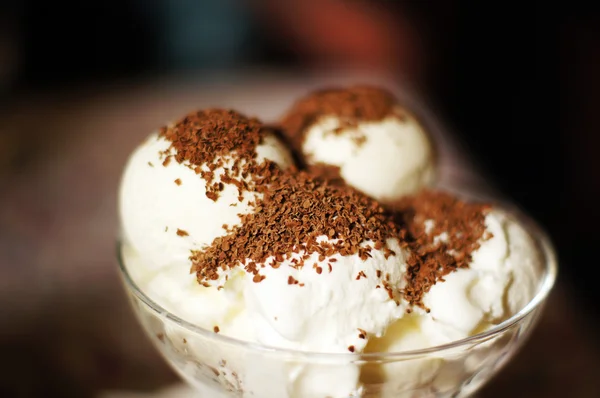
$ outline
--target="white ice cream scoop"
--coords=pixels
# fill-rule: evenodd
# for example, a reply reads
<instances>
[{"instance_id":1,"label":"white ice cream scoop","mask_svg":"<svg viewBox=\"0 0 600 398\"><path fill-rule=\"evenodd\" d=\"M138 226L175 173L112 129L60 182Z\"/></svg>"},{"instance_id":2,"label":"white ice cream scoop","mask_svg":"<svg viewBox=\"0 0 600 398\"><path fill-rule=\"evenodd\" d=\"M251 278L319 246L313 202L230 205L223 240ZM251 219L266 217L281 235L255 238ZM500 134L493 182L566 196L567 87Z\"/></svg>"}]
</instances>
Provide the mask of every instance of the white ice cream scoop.
<instances>
[{"instance_id":1,"label":"white ice cream scoop","mask_svg":"<svg viewBox=\"0 0 600 398\"><path fill-rule=\"evenodd\" d=\"M162 154L170 148L171 142L167 139L154 133L132 154L125 169L121 184L119 206L123 237L137 252L143 255L146 266L155 268L176 264L186 264L192 250L199 250L211 244L214 239L227 233L224 226L231 227L240 223L239 215L253 211L249 203L260 194L253 192L242 192L243 198L240 202L238 188L232 184L223 184L218 200L214 201L207 196L206 180L191 167L188 162L179 163L173 159L162 165L166 157ZM262 141L256 148L256 162L260 163L267 159L284 168L294 164L290 152L278 138L267 132ZM222 157L223 164L214 170L214 180L217 181L227 168L231 168L237 155L233 152ZM203 171L208 171L207 164L201 166ZM247 176L247 181L253 176Z\"/></svg>"},{"instance_id":2,"label":"white ice cream scoop","mask_svg":"<svg viewBox=\"0 0 600 398\"><path fill-rule=\"evenodd\" d=\"M397 200L406 195L414 193L433 182L435 178L435 161L432 145L426 132L414 117L404 113L402 117L391 114L380 121L362 121L350 126L344 126L338 116L324 116L307 128L301 148L308 165L321 164L339 167L341 177L350 185L378 200L386 202Z\"/></svg>"},{"instance_id":3,"label":"white ice cream scoop","mask_svg":"<svg viewBox=\"0 0 600 398\"><path fill-rule=\"evenodd\" d=\"M354 86L316 91L296 101L281 120L281 126L289 135L308 166L332 166L324 169L331 175L331 167L339 169L339 174L347 184L382 202L393 202L407 195L415 193L434 182L436 162L431 140L418 118L401 105L392 93L382 88L370 86ZM321 169L313 167L317 172Z\"/></svg>"}]
</instances>

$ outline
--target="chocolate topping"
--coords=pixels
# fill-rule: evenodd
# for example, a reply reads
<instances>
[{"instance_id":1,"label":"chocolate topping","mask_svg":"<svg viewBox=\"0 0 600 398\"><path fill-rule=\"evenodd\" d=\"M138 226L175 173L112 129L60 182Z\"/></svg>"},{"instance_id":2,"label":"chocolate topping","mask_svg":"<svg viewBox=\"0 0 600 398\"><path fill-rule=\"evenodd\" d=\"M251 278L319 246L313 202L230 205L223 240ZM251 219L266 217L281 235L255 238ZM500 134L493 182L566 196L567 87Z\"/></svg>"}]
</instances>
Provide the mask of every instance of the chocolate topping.
<instances>
[{"instance_id":1,"label":"chocolate topping","mask_svg":"<svg viewBox=\"0 0 600 398\"><path fill-rule=\"evenodd\" d=\"M302 147L308 129L323 117L332 116L338 119L337 127L325 133L327 134L344 135L359 147L368 140L363 131L354 128L361 122L378 121L390 116L394 116L400 120L405 120L406 114L398 105L397 99L389 91L376 87L363 85L346 88L333 88L316 91L297 101L283 119L280 124L283 131L288 137L289 142L296 156L301 161L297 164L304 165L316 176L320 175L324 178L334 177L336 183L344 183L342 179L332 166L331 170L324 165L312 163L310 158L304 159Z\"/></svg>"},{"instance_id":2,"label":"chocolate topping","mask_svg":"<svg viewBox=\"0 0 600 398\"><path fill-rule=\"evenodd\" d=\"M314 178L326 181L331 185L336 185L341 186L346 185L345 181L341 175L341 170L339 166L335 166L322 163L317 163L309 166L308 171Z\"/></svg>"},{"instance_id":3,"label":"chocolate topping","mask_svg":"<svg viewBox=\"0 0 600 398\"><path fill-rule=\"evenodd\" d=\"M207 189L206 196L211 200L216 201L225 184L234 184L238 189L241 202L243 191L253 190L255 185L261 183L263 174L275 166L272 161L265 161L260 164L256 162L256 148L262 141L266 131L258 119L247 117L233 110L213 109L195 111L189 114L175 124L161 128L159 136L171 141L171 146L162 154L164 158L163 165L167 166L172 158L179 163L187 162L188 166L205 179ZM215 182L215 170L220 167L224 167L224 174ZM232 152L235 152L233 164L225 165L225 159L232 156Z\"/></svg>"},{"instance_id":4,"label":"chocolate topping","mask_svg":"<svg viewBox=\"0 0 600 398\"><path fill-rule=\"evenodd\" d=\"M171 148L175 150L174 158L180 163L187 161L194 165L214 164L224 155L228 155L235 150L238 158L249 160L254 159L256 155L255 149L262 139L261 131L262 125L257 119L250 119L233 110L209 109L190 113L172 126L163 127L158 134L172 142Z\"/></svg>"},{"instance_id":5,"label":"chocolate topping","mask_svg":"<svg viewBox=\"0 0 600 398\"><path fill-rule=\"evenodd\" d=\"M396 204L399 218L407 231L406 240L410 249L410 254L408 258L407 285L403 292L404 297L410 304L422 306L422 297L438 282L443 282L446 275L460 268L468 268L471 261L473 252L479 248L481 240L490 238L491 234L486 232L485 217L490 209L489 205L464 202L447 193L428 191L423 191L415 196L407 198Z\"/></svg>"},{"instance_id":6,"label":"chocolate topping","mask_svg":"<svg viewBox=\"0 0 600 398\"><path fill-rule=\"evenodd\" d=\"M362 85L345 89L335 88L317 91L297 101L281 122L281 126L291 138L298 150L302 143L304 132L322 116L337 116L342 124L337 132L341 132L344 127L352 126L361 121L378 121L393 113L397 100L389 91L375 87Z\"/></svg>"},{"instance_id":7,"label":"chocolate topping","mask_svg":"<svg viewBox=\"0 0 600 398\"><path fill-rule=\"evenodd\" d=\"M242 264L247 272L257 275L261 265L271 256L268 266L277 268L294 253L300 254L300 258L295 260L295 267L302 267L312 253L318 253L321 262L335 254L348 255L358 254L365 261L369 256L372 246L360 246L364 241L371 240L376 248L385 248L387 238L398 238L399 232L392 217L375 201L351 188L331 185L324 181L315 179L306 172L289 173L280 171L272 174L269 189L264 191L264 197L256 203L256 212L241 216L243 223L234 227L228 235L217 238L207 250L193 252L191 259L199 281L217 280L219 271ZM317 242L317 237L328 236L326 241Z\"/></svg>"}]
</instances>

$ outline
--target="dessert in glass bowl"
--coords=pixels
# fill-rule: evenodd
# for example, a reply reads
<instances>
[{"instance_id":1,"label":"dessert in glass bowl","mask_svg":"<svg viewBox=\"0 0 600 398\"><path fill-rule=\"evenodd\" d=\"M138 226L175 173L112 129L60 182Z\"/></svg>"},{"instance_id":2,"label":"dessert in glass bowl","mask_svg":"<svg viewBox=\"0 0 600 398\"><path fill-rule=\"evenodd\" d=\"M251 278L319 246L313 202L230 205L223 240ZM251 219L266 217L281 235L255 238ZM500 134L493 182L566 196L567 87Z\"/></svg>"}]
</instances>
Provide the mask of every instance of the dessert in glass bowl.
<instances>
[{"instance_id":1,"label":"dessert in glass bowl","mask_svg":"<svg viewBox=\"0 0 600 398\"><path fill-rule=\"evenodd\" d=\"M479 201L466 193L437 189L435 152L429 136L416 117L388 92L375 87L359 86L318 91L298 100L274 128L229 109L208 109L194 112L156 132L134 151L125 169L120 194L122 235L119 245L119 259L126 287L141 323L164 356L189 383L209 396L305 398L466 396L476 390L496 372L528 335L556 278L556 259L545 234L526 216L505 206Z\"/></svg>"}]
</instances>

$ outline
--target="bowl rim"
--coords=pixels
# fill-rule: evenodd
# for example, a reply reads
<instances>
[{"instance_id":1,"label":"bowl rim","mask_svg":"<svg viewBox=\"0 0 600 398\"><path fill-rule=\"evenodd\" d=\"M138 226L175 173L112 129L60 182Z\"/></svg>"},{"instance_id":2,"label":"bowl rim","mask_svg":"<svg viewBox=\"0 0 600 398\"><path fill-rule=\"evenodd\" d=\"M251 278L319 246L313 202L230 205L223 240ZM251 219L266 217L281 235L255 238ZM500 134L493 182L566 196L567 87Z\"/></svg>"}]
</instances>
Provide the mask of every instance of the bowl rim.
<instances>
[{"instance_id":1,"label":"bowl rim","mask_svg":"<svg viewBox=\"0 0 600 398\"><path fill-rule=\"evenodd\" d=\"M505 202L501 203L487 196L461 192L443 187L439 187L470 200L492 202L495 209L499 209L518 222L534 240L543 259L544 271L538 290L526 306L509 318L497 325L483 332L444 344L419 349L393 352L347 353L316 352L285 348L247 341L216 333L192 323L168 311L153 300L140 289L129 273L123 259L123 240L117 240L117 258L121 276L126 288L139 300L155 314L170 321L192 333L200 336L215 343L225 344L266 354L289 355L298 358L363 361L374 360L404 359L425 356L491 340L517 324L522 322L537 309L541 308L555 284L558 273L558 265L557 256L553 245L548 235L534 220L519 209L516 205Z\"/></svg>"}]
</instances>

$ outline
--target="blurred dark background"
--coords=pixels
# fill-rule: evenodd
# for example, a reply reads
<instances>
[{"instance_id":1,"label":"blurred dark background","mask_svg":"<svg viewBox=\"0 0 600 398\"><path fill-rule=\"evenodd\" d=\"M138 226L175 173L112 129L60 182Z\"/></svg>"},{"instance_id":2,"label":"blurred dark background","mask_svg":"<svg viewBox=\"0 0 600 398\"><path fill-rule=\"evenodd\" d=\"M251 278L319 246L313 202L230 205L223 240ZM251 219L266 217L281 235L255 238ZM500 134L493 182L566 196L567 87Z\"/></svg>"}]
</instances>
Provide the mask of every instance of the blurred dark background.
<instances>
[{"instance_id":1,"label":"blurred dark background","mask_svg":"<svg viewBox=\"0 0 600 398\"><path fill-rule=\"evenodd\" d=\"M600 190L600 133L600 15L584 2L518 2L410 1L224 0L204 1L134 0L76 1L4 0L0 6L0 115L10 121L0 125L0 181L4 181L0 195L12 190L8 182L25 173L24 161L31 160L31 147L43 150L51 132L38 127L51 117L43 113L27 114L29 101L53 103L53 98L88 87L118 86L131 82L145 82L172 76L237 76L247 70L303 77L338 68L385 73L418 90L476 161L484 175L546 227L558 247L561 263L561 282L586 328L597 331L599 295L597 266ZM16 112L37 128L37 135L26 137L11 123ZM1 267L10 267L11 256ZM598 367L597 357L591 363Z\"/></svg>"}]
</instances>

